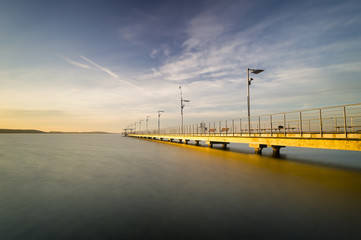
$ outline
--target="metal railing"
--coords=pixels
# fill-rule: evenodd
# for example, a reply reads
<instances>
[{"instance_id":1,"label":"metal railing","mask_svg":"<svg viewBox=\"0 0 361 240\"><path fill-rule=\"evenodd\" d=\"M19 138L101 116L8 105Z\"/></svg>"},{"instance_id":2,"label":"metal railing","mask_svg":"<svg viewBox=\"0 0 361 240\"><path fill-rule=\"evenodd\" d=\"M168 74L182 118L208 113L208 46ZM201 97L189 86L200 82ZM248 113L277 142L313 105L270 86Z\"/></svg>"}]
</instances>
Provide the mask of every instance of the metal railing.
<instances>
[{"instance_id":1,"label":"metal railing","mask_svg":"<svg viewBox=\"0 0 361 240\"><path fill-rule=\"evenodd\" d=\"M171 135L215 136L242 136L293 137L329 137L329 134L334 134L334 137L346 138L355 134L359 137L361 133L361 103L355 104L322 108L313 109L280 113L250 117L250 125L248 126L248 117L210 122L203 122L184 126L182 131L182 127L164 128L160 130L138 131L134 134Z\"/></svg>"}]
</instances>

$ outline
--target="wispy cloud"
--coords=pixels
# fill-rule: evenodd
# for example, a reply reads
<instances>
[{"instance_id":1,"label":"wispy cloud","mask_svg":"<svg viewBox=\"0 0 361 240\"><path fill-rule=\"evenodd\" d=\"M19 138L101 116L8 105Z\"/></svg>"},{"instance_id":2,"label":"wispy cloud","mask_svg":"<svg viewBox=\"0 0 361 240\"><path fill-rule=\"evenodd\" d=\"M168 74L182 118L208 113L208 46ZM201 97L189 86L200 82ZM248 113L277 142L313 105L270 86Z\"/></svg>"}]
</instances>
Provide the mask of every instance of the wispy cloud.
<instances>
[{"instance_id":1,"label":"wispy cloud","mask_svg":"<svg viewBox=\"0 0 361 240\"><path fill-rule=\"evenodd\" d=\"M96 63L88 58L84 56L80 55L80 57L91 64L96 67L100 70L106 73L121 82L135 88L141 89L141 88L130 82L120 78L120 77L111 70L108 68L100 65Z\"/></svg>"},{"instance_id":2,"label":"wispy cloud","mask_svg":"<svg viewBox=\"0 0 361 240\"><path fill-rule=\"evenodd\" d=\"M169 91L167 96L159 97L159 101L165 101L177 95L171 88L176 89L176 84L181 82L185 85L183 93L192 101L187 106L188 114L204 116L216 109L219 114L244 116L246 109L246 68L264 68L265 72L254 77L256 81L252 85L252 114L270 113L298 108L306 105L311 107L352 103L361 99L357 94L361 87L356 78L361 73L358 69L359 60L350 58L354 53L355 47L360 39L329 39L324 37L340 27L341 18L326 14L319 19L319 11L311 9L296 19L292 13L266 17L255 25L238 29L207 12L195 17L188 22L186 32L187 36L181 44L183 50L169 57L157 67L150 68L149 73L139 77L144 81L155 82L168 82L167 87L162 87L162 91ZM344 95L330 99L327 93L341 88L341 84L345 85L342 90ZM161 50L157 49L151 52L151 57L155 57ZM172 113L178 110L168 102L166 106L173 109ZM335 19L325 28L321 27L331 19ZM342 59L349 59L346 65ZM342 82L338 78L345 78Z\"/></svg>"},{"instance_id":3,"label":"wispy cloud","mask_svg":"<svg viewBox=\"0 0 361 240\"><path fill-rule=\"evenodd\" d=\"M169 47L168 44L163 44L159 47L161 48L153 49L149 55L152 59L158 58L162 60L164 60L168 58L170 56L171 52Z\"/></svg>"},{"instance_id":4,"label":"wispy cloud","mask_svg":"<svg viewBox=\"0 0 361 240\"><path fill-rule=\"evenodd\" d=\"M86 69L89 69L92 68L88 65L75 61L69 58L65 57L62 55L58 53L53 53L53 54L69 63L75 66Z\"/></svg>"},{"instance_id":5,"label":"wispy cloud","mask_svg":"<svg viewBox=\"0 0 361 240\"><path fill-rule=\"evenodd\" d=\"M113 72L108 68L101 66L88 58L84 57L85 56L80 55L80 57L94 66L103 71L109 75L115 78L119 78L119 76Z\"/></svg>"},{"instance_id":6,"label":"wispy cloud","mask_svg":"<svg viewBox=\"0 0 361 240\"><path fill-rule=\"evenodd\" d=\"M67 62L76 66L87 69L88 69L92 68L88 65L77 62L70 59L66 59Z\"/></svg>"}]
</instances>

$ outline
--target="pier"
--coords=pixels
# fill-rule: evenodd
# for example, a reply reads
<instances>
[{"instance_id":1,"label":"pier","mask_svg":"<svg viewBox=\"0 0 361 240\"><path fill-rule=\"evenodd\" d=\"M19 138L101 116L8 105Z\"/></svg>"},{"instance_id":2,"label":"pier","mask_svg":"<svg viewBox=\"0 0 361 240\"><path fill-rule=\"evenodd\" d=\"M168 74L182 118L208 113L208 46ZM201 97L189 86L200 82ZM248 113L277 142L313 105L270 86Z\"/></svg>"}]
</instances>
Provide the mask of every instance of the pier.
<instances>
[{"instance_id":1,"label":"pier","mask_svg":"<svg viewBox=\"0 0 361 240\"><path fill-rule=\"evenodd\" d=\"M148 131L140 131L127 133L129 137L134 137L157 140L199 145L203 141L210 147L214 145L221 145L225 149L229 143L247 143L250 147L255 149L255 153L261 154L263 149L268 147L273 149L273 154L279 154L281 148L288 147L298 147L361 151L361 103L355 104L288 112L250 117L210 122L207 123L203 122L184 126Z\"/></svg>"}]
</instances>

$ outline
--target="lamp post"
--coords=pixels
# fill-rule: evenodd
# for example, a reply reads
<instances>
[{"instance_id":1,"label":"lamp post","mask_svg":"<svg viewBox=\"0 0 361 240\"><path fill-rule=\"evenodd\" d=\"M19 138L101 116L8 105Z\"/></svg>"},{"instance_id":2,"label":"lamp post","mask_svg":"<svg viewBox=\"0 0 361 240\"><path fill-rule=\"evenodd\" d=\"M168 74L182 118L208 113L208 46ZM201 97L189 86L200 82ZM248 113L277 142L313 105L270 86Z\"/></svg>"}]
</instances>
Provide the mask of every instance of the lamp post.
<instances>
[{"instance_id":1,"label":"lamp post","mask_svg":"<svg viewBox=\"0 0 361 240\"><path fill-rule=\"evenodd\" d=\"M136 133L136 126L137 122L135 122L134 125L134 130Z\"/></svg>"},{"instance_id":2,"label":"lamp post","mask_svg":"<svg viewBox=\"0 0 361 240\"><path fill-rule=\"evenodd\" d=\"M141 124L143 120L139 120L139 131L141 131Z\"/></svg>"},{"instance_id":3,"label":"lamp post","mask_svg":"<svg viewBox=\"0 0 361 240\"><path fill-rule=\"evenodd\" d=\"M184 106L184 102L190 102L190 100L183 100L182 94L182 90L181 86L179 86L181 99L181 128L182 126L181 131L182 135L184 131L184 120L183 113L183 109L185 105Z\"/></svg>"},{"instance_id":4,"label":"lamp post","mask_svg":"<svg viewBox=\"0 0 361 240\"><path fill-rule=\"evenodd\" d=\"M158 134L160 134L160 117L162 112L165 112L161 110L158 110Z\"/></svg>"},{"instance_id":5,"label":"lamp post","mask_svg":"<svg viewBox=\"0 0 361 240\"><path fill-rule=\"evenodd\" d=\"M259 69L253 69L247 68L247 97L248 113L248 131L250 136L250 88L251 82L253 79L254 78L249 78L249 73L252 73L257 74L262 72L265 70Z\"/></svg>"},{"instance_id":6,"label":"lamp post","mask_svg":"<svg viewBox=\"0 0 361 240\"><path fill-rule=\"evenodd\" d=\"M148 134L148 123L150 116L146 116L146 130Z\"/></svg>"}]
</instances>

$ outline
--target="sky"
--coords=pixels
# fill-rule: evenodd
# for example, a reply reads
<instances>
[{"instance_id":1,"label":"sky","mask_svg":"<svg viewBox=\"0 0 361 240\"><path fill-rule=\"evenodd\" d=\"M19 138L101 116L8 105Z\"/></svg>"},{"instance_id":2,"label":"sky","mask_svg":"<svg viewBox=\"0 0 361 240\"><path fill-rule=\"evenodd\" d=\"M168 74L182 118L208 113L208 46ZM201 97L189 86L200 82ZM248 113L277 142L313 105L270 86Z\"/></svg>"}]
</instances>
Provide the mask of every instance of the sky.
<instances>
[{"instance_id":1,"label":"sky","mask_svg":"<svg viewBox=\"0 0 361 240\"><path fill-rule=\"evenodd\" d=\"M252 74L251 97L251 116L356 103L361 103L361 2L357 0L324 1L241 0L208 1L204 0L181 1L121 0L117 1L99 0L55 0L51 1L41 0L0 0L0 128L21 129L37 129L47 131L99 131L120 132L131 124L150 116L148 129L157 128L157 110L164 110L161 119L162 127L178 126L181 122L180 107L180 84L184 99L190 100L183 109L185 124L237 118L247 116L247 68L264 69L259 75Z\"/></svg>"}]
</instances>

